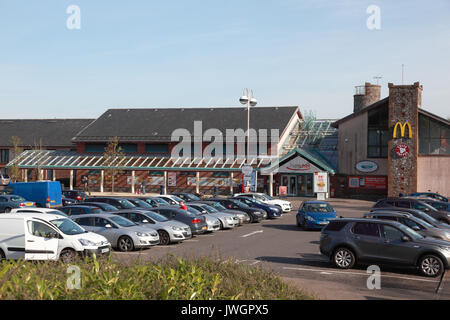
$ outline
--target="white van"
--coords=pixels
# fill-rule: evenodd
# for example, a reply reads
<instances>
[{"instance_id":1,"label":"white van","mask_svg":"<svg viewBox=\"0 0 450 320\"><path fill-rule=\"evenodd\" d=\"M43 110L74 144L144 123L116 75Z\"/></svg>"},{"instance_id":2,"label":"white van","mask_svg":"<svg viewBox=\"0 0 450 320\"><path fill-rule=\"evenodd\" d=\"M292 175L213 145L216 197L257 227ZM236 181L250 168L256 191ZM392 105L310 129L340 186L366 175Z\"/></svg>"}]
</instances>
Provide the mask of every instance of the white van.
<instances>
[{"instance_id":1,"label":"white van","mask_svg":"<svg viewBox=\"0 0 450 320\"><path fill-rule=\"evenodd\" d=\"M85 231L83 228L71 220L60 215L32 213L12 213L0 215L0 258L13 259L38 260L56 260L60 259L64 262L71 262L77 255L90 255L94 253L97 255L109 254L111 250L111 245L105 237L94 233Z\"/></svg>"}]
</instances>

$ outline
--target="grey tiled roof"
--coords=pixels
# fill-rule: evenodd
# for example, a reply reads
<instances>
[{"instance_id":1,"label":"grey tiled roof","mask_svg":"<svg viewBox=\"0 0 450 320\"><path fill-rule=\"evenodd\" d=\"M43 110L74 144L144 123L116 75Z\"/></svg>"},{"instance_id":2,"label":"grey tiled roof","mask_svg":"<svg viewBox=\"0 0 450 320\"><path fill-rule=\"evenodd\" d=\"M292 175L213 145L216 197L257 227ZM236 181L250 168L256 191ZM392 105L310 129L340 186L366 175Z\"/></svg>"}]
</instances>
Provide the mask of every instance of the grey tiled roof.
<instances>
[{"instance_id":1,"label":"grey tiled roof","mask_svg":"<svg viewBox=\"0 0 450 320\"><path fill-rule=\"evenodd\" d=\"M42 147L69 147L73 146L73 142L71 140L77 133L94 120L95 119L0 119L0 146L8 147L12 147L11 136L18 136L21 141L21 146L26 147L32 147L39 146L40 142L41 142Z\"/></svg>"},{"instance_id":2,"label":"grey tiled roof","mask_svg":"<svg viewBox=\"0 0 450 320\"><path fill-rule=\"evenodd\" d=\"M173 131L180 128L187 129L192 135L195 121L202 121L202 128L203 132L210 128L217 128L224 134L226 129L235 129L240 128L246 131L247 127L247 109L243 107L212 107L210 108L162 108L140 109L110 109L84 129L72 140L76 142L104 142L117 135L122 142L143 141L169 141ZM254 129L279 129L281 134L294 114L300 109L296 106L286 107L252 107L250 113L250 127Z\"/></svg>"}]
</instances>

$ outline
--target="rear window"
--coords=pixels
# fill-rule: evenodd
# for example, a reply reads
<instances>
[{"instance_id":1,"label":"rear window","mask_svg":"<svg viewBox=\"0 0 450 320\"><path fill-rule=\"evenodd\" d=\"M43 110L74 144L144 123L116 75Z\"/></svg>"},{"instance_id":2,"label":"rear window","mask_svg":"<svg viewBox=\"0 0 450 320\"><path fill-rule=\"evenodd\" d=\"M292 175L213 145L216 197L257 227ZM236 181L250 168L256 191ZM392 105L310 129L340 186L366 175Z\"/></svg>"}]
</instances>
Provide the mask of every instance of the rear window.
<instances>
[{"instance_id":1,"label":"rear window","mask_svg":"<svg viewBox=\"0 0 450 320\"><path fill-rule=\"evenodd\" d=\"M329 231L339 231L343 229L347 224L349 222L345 221L330 221L328 225L326 226L324 230Z\"/></svg>"},{"instance_id":2,"label":"rear window","mask_svg":"<svg viewBox=\"0 0 450 320\"><path fill-rule=\"evenodd\" d=\"M104 211L99 208L90 208L90 212L93 213L101 213Z\"/></svg>"}]
</instances>

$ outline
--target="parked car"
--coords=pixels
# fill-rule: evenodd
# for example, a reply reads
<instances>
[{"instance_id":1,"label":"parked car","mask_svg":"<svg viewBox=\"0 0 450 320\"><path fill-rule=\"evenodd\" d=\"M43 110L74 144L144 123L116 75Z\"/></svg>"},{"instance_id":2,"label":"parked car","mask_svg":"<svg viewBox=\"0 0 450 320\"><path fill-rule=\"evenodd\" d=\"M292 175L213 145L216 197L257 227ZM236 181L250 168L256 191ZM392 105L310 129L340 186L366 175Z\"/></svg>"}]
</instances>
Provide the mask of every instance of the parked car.
<instances>
[{"instance_id":1,"label":"parked car","mask_svg":"<svg viewBox=\"0 0 450 320\"><path fill-rule=\"evenodd\" d=\"M250 219L250 223L256 223L262 221L267 215L267 214L264 210L260 209L252 208L244 203L233 199L217 198L213 198L208 200L212 201L217 202L221 204L228 209L234 210L238 210L246 212L249 215Z\"/></svg>"},{"instance_id":2,"label":"parked car","mask_svg":"<svg viewBox=\"0 0 450 320\"><path fill-rule=\"evenodd\" d=\"M0 212L4 212L6 213L10 212L13 208L30 207L35 207L35 203L31 201L28 201L22 197L17 195L1 195L0 198Z\"/></svg>"},{"instance_id":3,"label":"parked car","mask_svg":"<svg viewBox=\"0 0 450 320\"><path fill-rule=\"evenodd\" d=\"M66 206L58 209L63 212L69 216L75 215L92 214L96 214L104 212L99 208L94 206L84 205L73 205L71 206Z\"/></svg>"},{"instance_id":4,"label":"parked car","mask_svg":"<svg viewBox=\"0 0 450 320\"><path fill-rule=\"evenodd\" d=\"M186 224L190 227L192 235L201 234L207 232L207 226L205 217L199 216L197 214L181 209L177 206L161 206L153 209L153 211L165 216L168 220L175 220Z\"/></svg>"},{"instance_id":5,"label":"parked car","mask_svg":"<svg viewBox=\"0 0 450 320\"><path fill-rule=\"evenodd\" d=\"M425 221L435 227L443 229L450 229L450 225L444 222L439 221L422 211L415 209L409 208L391 207L387 207L385 208L373 208L372 207L371 212L378 212L380 211L385 212L385 211L401 213L407 213L413 215L413 216Z\"/></svg>"},{"instance_id":6,"label":"parked car","mask_svg":"<svg viewBox=\"0 0 450 320\"><path fill-rule=\"evenodd\" d=\"M387 211L378 211L365 214L364 217L369 218L375 219L384 220L396 221L412 229L420 234L425 237L430 237L439 239L447 241L450 241L450 230L446 229L437 228L426 222L407 213L395 213Z\"/></svg>"},{"instance_id":7,"label":"parked car","mask_svg":"<svg viewBox=\"0 0 450 320\"><path fill-rule=\"evenodd\" d=\"M88 196L87 195L84 191L80 190L63 190L62 193L63 197L69 198L80 202L85 200Z\"/></svg>"},{"instance_id":8,"label":"parked car","mask_svg":"<svg viewBox=\"0 0 450 320\"><path fill-rule=\"evenodd\" d=\"M73 205L77 203L77 200L71 199L72 198L67 198L63 196L61 200L62 200L62 206L64 206Z\"/></svg>"},{"instance_id":9,"label":"parked car","mask_svg":"<svg viewBox=\"0 0 450 320\"><path fill-rule=\"evenodd\" d=\"M320 252L329 258L338 268L347 269L351 268L357 263L392 264L398 266L416 266L424 276L438 277L450 265L450 242L424 237L418 233L398 222L384 220L368 219L362 218L358 219L344 218L332 220L321 232L320 245Z\"/></svg>"},{"instance_id":10,"label":"parked car","mask_svg":"<svg viewBox=\"0 0 450 320\"><path fill-rule=\"evenodd\" d=\"M239 220L239 224L237 225L241 225L244 223L248 223L250 222L250 218L248 214L244 211L228 209L218 202L209 200L201 200L203 201L198 201L195 203L203 203L208 205L212 207L220 212L227 213L235 215Z\"/></svg>"},{"instance_id":11,"label":"parked car","mask_svg":"<svg viewBox=\"0 0 450 320\"><path fill-rule=\"evenodd\" d=\"M171 243L177 243L192 237L191 228L187 225L178 221L168 219L162 215L158 213L152 211L134 210L121 210L114 213L126 218L140 225L144 226L148 226L158 231L161 245L167 245Z\"/></svg>"},{"instance_id":12,"label":"parked car","mask_svg":"<svg viewBox=\"0 0 450 320\"><path fill-rule=\"evenodd\" d=\"M337 217L336 210L328 203L324 201L304 201L300 206L297 213L296 218L296 225L305 229L321 229L329 223L331 219L335 219Z\"/></svg>"},{"instance_id":13,"label":"parked car","mask_svg":"<svg viewBox=\"0 0 450 320\"><path fill-rule=\"evenodd\" d=\"M194 202L191 202L186 205L189 207L191 207L199 211L203 214L205 214L209 215L218 219L220 224L220 229L231 229L235 227L239 224L239 220L237 216L231 214L225 213L220 212L214 208L206 204Z\"/></svg>"},{"instance_id":14,"label":"parked car","mask_svg":"<svg viewBox=\"0 0 450 320\"><path fill-rule=\"evenodd\" d=\"M425 192L417 192L419 193L414 193L409 196L420 197L424 197L433 198L439 201L445 202L449 202L448 198L437 193Z\"/></svg>"},{"instance_id":15,"label":"parked car","mask_svg":"<svg viewBox=\"0 0 450 320\"><path fill-rule=\"evenodd\" d=\"M435 208L436 210L441 211L445 211L450 212L450 202L446 202L440 201L433 199L425 199L421 200L428 204Z\"/></svg>"},{"instance_id":16,"label":"parked car","mask_svg":"<svg viewBox=\"0 0 450 320\"><path fill-rule=\"evenodd\" d=\"M120 210L116 208L116 207L104 202L83 202L79 203L72 204L75 206L79 205L83 206L86 205L96 207L106 212L110 212Z\"/></svg>"},{"instance_id":17,"label":"parked car","mask_svg":"<svg viewBox=\"0 0 450 320\"><path fill-rule=\"evenodd\" d=\"M68 217L68 215L61 211L57 209L48 208L32 207L28 207L24 208L16 208L11 210L10 212L13 213L25 213L44 214L49 214L56 215L64 217Z\"/></svg>"},{"instance_id":18,"label":"parked car","mask_svg":"<svg viewBox=\"0 0 450 320\"><path fill-rule=\"evenodd\" d=\"M118 209L136 209L136 206L132 204L132 203L125 199L117 197L95 197L91 198L88 198L83 201L86 202L103 202L111 205L117 208Z\"/></svg>"},{"instance_id":19,"label":"parked car","mask_svg":"<svg viewBox=\"0 0 450 320\"><path fill-rule=\"evenodd\" d=\"M172 193L169 195L178 196L176 197L180 198L186 202L198 201L202 199L201 198L193 194L189 193Z\"/></svg>"},{"instance_id":20,"label":"parked car","mask_svg":"<svg viewBox=\"0 0 450 320\"><path fill-rule=\"evenodd\" d=\"M149 196L145 197L140 197L138 198L146 202L152 206L153 207L157 207L161 205L164 206L170 205L169 203L161 198L157 197L152 197Z\"/></svg>"},{"instance_id":21,"label":"parked car","mask_svg":"<svg viewBox=\"0 0 450 320\"><path fill-rule=\"evenodd\" d=\"M34 213L27 213L19 214L12 213L0 215L0 259L51 260L56 260L60 259L67 264L73 261L77 255L86 256L94 253L99 256L110 253L110 244L106 238L100 235L91 232L87 232L81 227L69 219L61 216L52 214L38 215Z\"/></svg>"},{"instance_id":22,"label":"parked car","mask_svg":"<svg viewBox=\"0 0 450 320\"><path fill-rule=\"evenodd\" d=\"M137 208L141 209L150 210L154 207L147 202L138 198L126 198L126 200L127 200L137 207Z\"/></svg>"},{"instance_id":23,"label":"parked car","mask_svg":"<svg viewBox=\"0 0 450 320\"><path fill-rule=\"evenodd\" d=\"M217 217L210 215L209 215L205 212L204 214L200 208L200 210L196 208L189 204L186 205L188 211L200 217L204 218L207 224L207 232L211 232L219 230L221 229L220 221Z\"/></svg>"},{"instance_id":24,"label":"parked car","mask_svg":"<svg viewBox=\"0 0 450 320\"><path fill-rule=\"evenodd\" d=\"M142 227L127 219L117 215L108 213L104 213L100 214L71 216L70 218L87 230L102 235L108 239L112 246L120 251L124 252L147 248L159 244L160 240L157 231Z\"/></svg>"},{"instance_id":25,"label":"parked car","mask_svg":"<svg viewBox=\"0 0 450 320\"><path fill-rule=\"evenodd\" d=\"M264 210L267 214L268 219L269 218L276 218L280 217L282 213L282 209L279 207L271 205L266 204L257 200L248 197L242 196L233 197L236 201L242 202L251 207L252 207Z\"/></svg>"},{"instance_id":26,"label":"parked car","mask_svg":"<svg viewBox=\"0 0 450 320\"><path fill-rule=\"evenodd\" d=\"M18 195L30 201L36 202L36 206L50 208L56 208L62 206L62 193L61 186L60 182L54 181L41 181L39 182L20 182L10 183L5 189L9 190L10 194Z\"/></svg>"},{"instance_id":27,"label":"parked car","mask_svg":"<svg viewBox=\"0 0 450 320\"><path fill-rule=\"evenodd\" d=\"M171 205L177 205L181 202L179 201L185 201L179 197L172 195L159 195L158 198L162 199Z\"/></svg>"},{"instance_id":28,"label":"parked car","mask_svg":"<svg viewBox=\"0 0 450 320\"><path fill-rule=\"evenodd\" d=\"M405 197L399 198L389 198L380 200L372 207L375 208L392 207L411 208L420 210L431 216L437 220L445 223L450 224L450 218L447 213L449 212L436 210L436 209L423 201L418 199Z\"/></svg>"},{"instance_id":29,"label":"parked car","mask_svg":"<svg viewBox=\"0 0 450 320\"><path fill-rule=\"evenodd\" d=\"M285 200L277 199L274 198L264 193L238 193L233 195L233 197L242 196L250 197L254 199L269 205L272 205L277 206L282 209L283 212L289 212L292 210L292 206L291 202Z\"/></svg>"}]
</instances>

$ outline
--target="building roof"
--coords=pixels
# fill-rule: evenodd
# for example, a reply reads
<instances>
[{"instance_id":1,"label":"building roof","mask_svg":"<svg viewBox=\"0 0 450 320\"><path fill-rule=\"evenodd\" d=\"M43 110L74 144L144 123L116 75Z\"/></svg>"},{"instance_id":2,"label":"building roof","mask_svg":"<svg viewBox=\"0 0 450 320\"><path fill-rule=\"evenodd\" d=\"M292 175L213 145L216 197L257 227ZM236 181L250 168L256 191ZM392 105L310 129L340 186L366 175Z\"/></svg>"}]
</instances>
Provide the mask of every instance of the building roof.
<instances>
[{"instance_id":1,"label":"building roof","mask_svg":"<svg viewBox=\"0 0 450 320\"><path fill-rule=\"evenodd\" d=\"M354 118L355 117L363 113L367 112L371 110L385 105L389 103L389 96L387 97L382 99L356 112L352 113L345 117L337 121L332 124L332 127L338 128L338 126L342 123Z\"/></svg>"},{"instance_id":2,"label":"building roof","mask_svg":"<svg viewBox=\"0 0 450 320\"><path fill-rule=\"evenodd\" d=\"M72 138L81 130L93 121L95 119L0 119L0 146L11 147L13 146L11 138L15 135L21 139L20 147L35 147L40 145L43 147L69 147L73 146Z\"/></svg>"},{"instance_id":3,"label":"building roof","mask_svg":"<svg viewBox=\"0 0 450 320\"><path fill-rule=\"evenodd\" d=\"M171 136L174 130L181 128L186 129L193 135L194 121L202 121L202 133L211 128L215 128L225 134L227 129L235 129L240 128L246 131L247 127L247 107L212 107L210 108L161 108L139 109L109 109L97 119L80 132L73 138L73 142L106 142L111 138L117 136L121 142L134 142L141 141L146 142L161 141L166 142L171 141ZM300 109L296 106L289 106L285 107L252 107L250 113L250 127L254 129L278 129L281 135L291 119Z\"/></svg>"}]
</instances>

